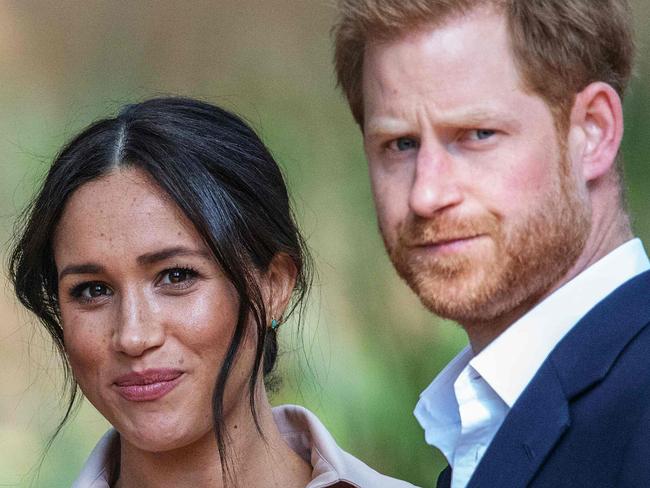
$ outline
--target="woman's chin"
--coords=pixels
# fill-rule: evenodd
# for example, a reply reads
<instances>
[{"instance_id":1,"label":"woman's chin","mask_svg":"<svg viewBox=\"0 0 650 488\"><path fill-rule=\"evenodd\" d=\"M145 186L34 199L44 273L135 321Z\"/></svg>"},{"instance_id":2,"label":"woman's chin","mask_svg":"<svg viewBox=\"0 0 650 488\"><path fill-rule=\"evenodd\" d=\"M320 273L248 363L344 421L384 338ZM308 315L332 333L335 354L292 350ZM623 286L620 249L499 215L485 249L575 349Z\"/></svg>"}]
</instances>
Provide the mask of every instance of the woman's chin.
<instances>
[{"instance_id":1,"label":"woman's chin","mask_svg":"<svg viewBox=\"0 0 650 488\"><path fill-rule=\"evenodd\" d=\"M207 437L213 438L212 429L208 427L205 431L198 432L194 427L191 431L185 431L182 426L164 425L166 426L156 426L155 423L148 423L141 427L133 425L122 428L116 427L120 435L122 442L122 446L125 443L133 448L143 451L155 453L167 452L181 449L194 444Z\"/></svg>"}]
</instances>

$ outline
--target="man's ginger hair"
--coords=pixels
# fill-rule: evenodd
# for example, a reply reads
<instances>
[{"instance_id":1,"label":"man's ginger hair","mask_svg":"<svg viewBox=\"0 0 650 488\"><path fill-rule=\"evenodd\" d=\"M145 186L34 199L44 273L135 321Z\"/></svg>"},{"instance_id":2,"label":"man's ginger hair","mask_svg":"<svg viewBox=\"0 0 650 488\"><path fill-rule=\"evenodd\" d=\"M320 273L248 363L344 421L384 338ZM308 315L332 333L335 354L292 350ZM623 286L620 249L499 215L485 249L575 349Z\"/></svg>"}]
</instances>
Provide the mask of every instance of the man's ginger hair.
<instances>
[{"instance_id":1,"label":"man's ginger hair","mask_svg":"<svg viewBox=\"0 0 650 488\"><path fill-rule=\"evenodd\" d=\"M490 7L503 14L507 20L513 56L526 89L544 99L552 112L559 130L567 130L570 112L577 94L592 82L601 81L610 84L623 99L631 74L634 54L634 43L630 8L627 0L339 0L339 17L332 31L335 44L335 66L338 83L347 98L356 122L363 128L363 105L362 77L365 48L369 42L396 40L408 32L439 26L451 18L462 16L481 7Z\"/></svg>"}]
</instances>

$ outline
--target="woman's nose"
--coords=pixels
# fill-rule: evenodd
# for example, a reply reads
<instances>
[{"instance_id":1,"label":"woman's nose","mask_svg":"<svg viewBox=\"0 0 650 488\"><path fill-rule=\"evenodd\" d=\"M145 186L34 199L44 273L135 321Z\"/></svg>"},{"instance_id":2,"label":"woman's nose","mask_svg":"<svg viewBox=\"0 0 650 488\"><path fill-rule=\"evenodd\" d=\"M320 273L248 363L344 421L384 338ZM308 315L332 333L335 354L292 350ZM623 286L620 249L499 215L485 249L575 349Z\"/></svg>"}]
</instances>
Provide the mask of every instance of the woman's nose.
<instances>
[{"instance_id":1,"label":"woman's nose","mask_svg":"<svg viewBox=\"0 0 650 488\"><path fill-rule=\"evenodd\" d=\"M150 349L159 347L164 343L165 333L160 314L154 312L155 307L151 298L141 291L131 291L121 295L113 336L113 343L114 349L127 355L135 357L140 356Z\"/></svg>"}]
</instances>

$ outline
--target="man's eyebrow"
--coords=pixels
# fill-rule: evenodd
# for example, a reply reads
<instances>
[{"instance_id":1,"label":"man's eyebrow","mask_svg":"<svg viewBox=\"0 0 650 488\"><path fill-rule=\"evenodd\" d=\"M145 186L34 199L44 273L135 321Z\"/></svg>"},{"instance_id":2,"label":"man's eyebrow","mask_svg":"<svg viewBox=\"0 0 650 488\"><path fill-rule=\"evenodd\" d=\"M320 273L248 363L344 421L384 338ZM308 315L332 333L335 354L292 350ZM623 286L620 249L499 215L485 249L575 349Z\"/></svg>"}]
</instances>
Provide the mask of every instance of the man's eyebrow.
<instances>
[{"instance_id":1,"label":"man's eyebrow","mask_svg":"<svg viewBox=\"0 0 650 488\"><path fill-rule=\"evenodd\" d=\"M58 280L61 281L66 275L75 274L98 274L103 272L104 268L98 264L92 263L84 263L82 264L74 264L67 266L59 273Z\"/></svg>"},{"instance_id":2,"label":"man's eyebrow","mask_svg":"<svg viewBox=\"0 0 650 488\"><path fill-rule=\"evenodd\" d=\"M485 109L470 109L442 114L433 124L445 127L468 128L480 128L484 124L488 125L484 128L489 129L491 124L497 124L513 130L521 128L521 122L504 112L499 110ZM387 117L385 116L369 121L368 125L365 130L365 138L369 140L389 136L396 134L407 134L411 132L413 125L399 118Z\"/></svg>"},{"instance_id":3,"label":"man's eyebrow","mask_svg":"<svg viewBox=\"0 0 650 488\"><path fill-rule=\"evenodd\" d=\"M498 124L513 129L521 127L521 122L515 118L501 111L489 110L482 110L472 110L451 114L446 119L444 123L449 126L455 127L478 128L483 124ZM488 129L491 127L484 127Z\"/></svg>"},{"instance_id":4,"label":"man's eyebrow","mask_svg":"<svg viewBox=\"0 0 650 488\"><path fill-rule=\"evenodd\" d=\"M136 260L139 265L150 265L173 257L186 256L196 256L204 258L210 258L210 253L206 250L199 250L180 246L167 248L138 256Z\"/></svg>"},{"instance_id":5,"label":"man's eyebrow","mask_svg":"<svg viewBox=\"0 0 650 488\"><path fill-rule=\"evenodd\" d=\"M411 127L408 123L399 119L390 117L379 117L370 121L364 131L364 137L371 140L374 139L379 138L398 133L408 133Z\"/></svg>"}]
</instances>

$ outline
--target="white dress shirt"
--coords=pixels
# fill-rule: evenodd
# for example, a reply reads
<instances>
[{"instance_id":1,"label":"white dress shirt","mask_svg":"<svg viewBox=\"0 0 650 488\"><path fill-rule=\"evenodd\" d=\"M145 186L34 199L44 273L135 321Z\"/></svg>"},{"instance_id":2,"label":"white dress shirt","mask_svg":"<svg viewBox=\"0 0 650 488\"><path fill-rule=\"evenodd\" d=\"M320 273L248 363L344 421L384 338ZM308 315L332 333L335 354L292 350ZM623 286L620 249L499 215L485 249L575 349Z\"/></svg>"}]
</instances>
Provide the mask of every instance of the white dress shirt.
<instances>
[{"instance_id":1,"label":"white dress shirt","mask_svg":"<svg viewBox=\"0 0 650 488\"><path fill-rule=\"evenodd\" d=\"M650 262L639 239L633 239L622 245L566 283L513 324L475 357L469 345L462 350L420 395L414 414L425 432L426 442L442 451L453 470L451 488L462 488L466 486L493 438L510 410L550 353L560 341L587 312L626 281L650 269Z\"/></svg>"}]
</instances>

